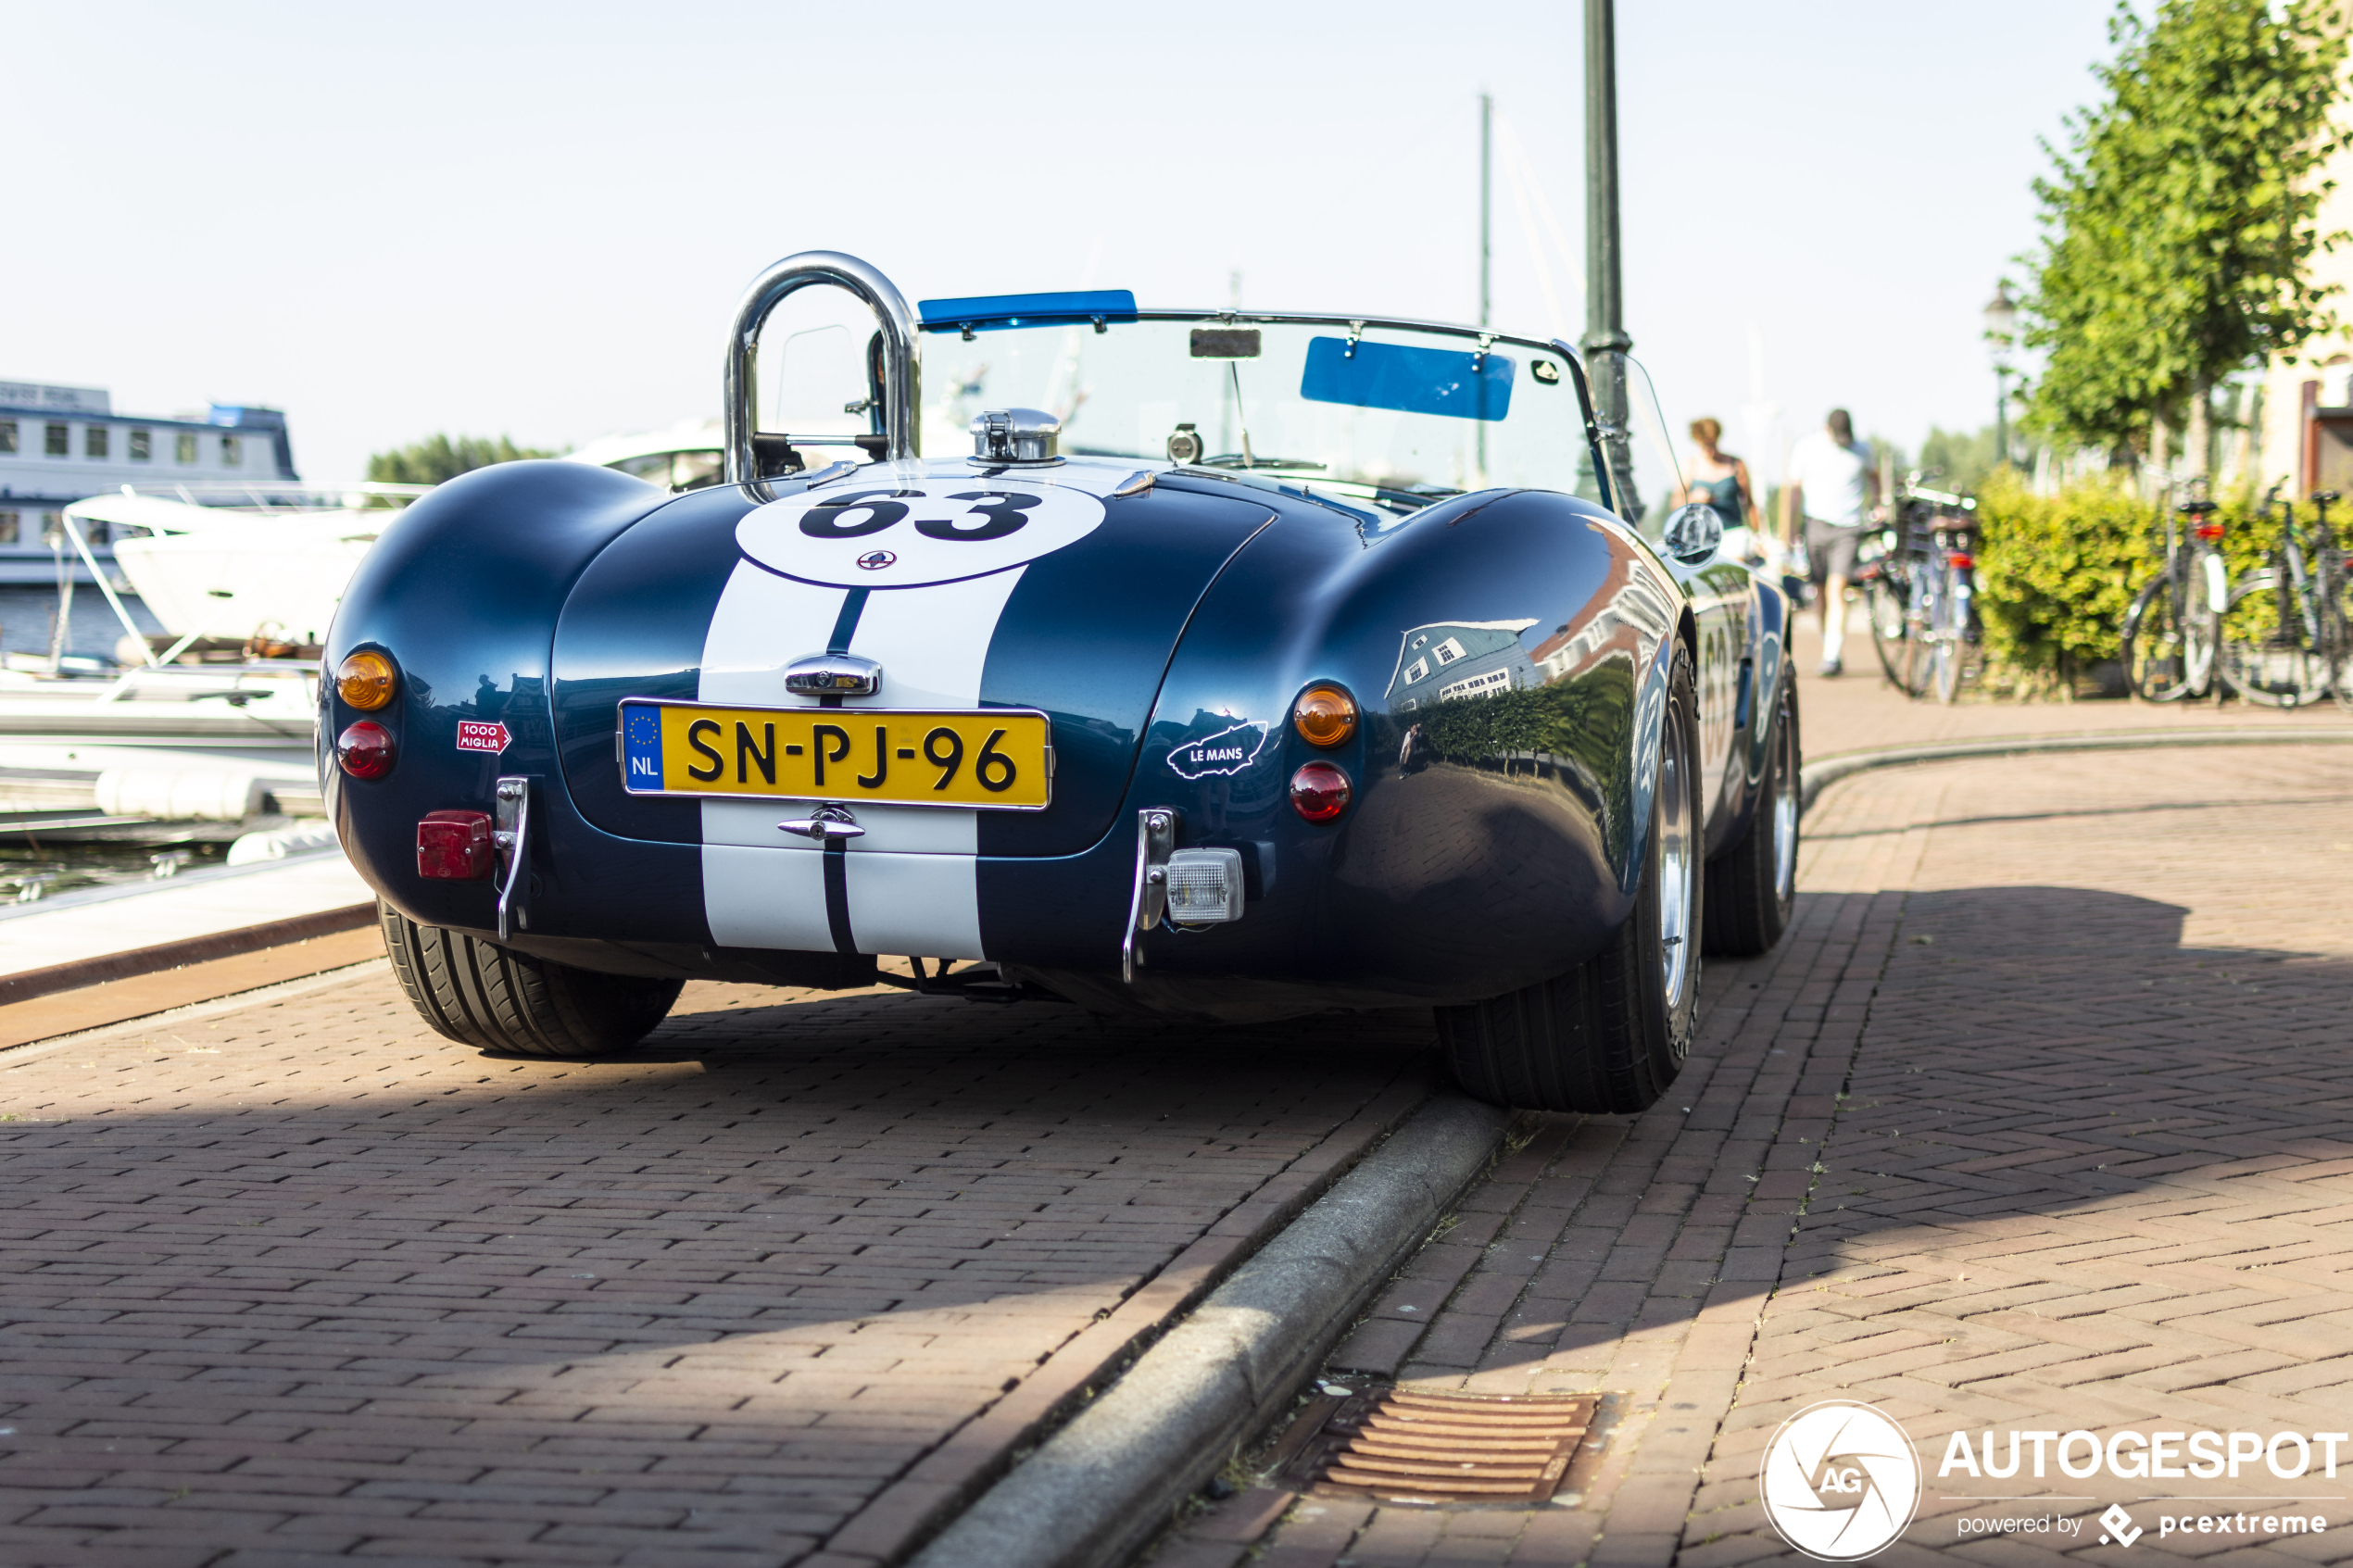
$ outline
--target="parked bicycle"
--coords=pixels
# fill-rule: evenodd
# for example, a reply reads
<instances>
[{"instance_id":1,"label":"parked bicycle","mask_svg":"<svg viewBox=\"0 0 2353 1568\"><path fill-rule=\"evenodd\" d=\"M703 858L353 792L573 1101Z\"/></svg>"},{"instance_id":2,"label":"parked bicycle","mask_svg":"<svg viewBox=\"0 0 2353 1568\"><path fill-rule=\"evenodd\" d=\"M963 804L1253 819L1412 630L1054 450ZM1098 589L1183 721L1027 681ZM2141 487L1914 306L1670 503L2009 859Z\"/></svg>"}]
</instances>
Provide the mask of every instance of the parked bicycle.
<instances>
[{"instance_id":1,"label":"parked bicycle","mask_svg":"<svg viewBox=\"0 0 2353 1568\"><path fill-rule=\"evenodd\" d=\"M2313 524L2299 532L2294 504L2279 502L2280 529L2267 563L2233 583L2221 617L2219 671L2232 692L2251 703L2285 709L2307 706L2335 691L2341 703L2353 707L2346 678L2347 633L2344 556L2333 538L2326 510L2339 496L2334 491L2312 494ZM2271 521L2278 486L2265 499L2260 516Z\"/></svg>"},{"instance_id":2,"label":"parked bicycle","mask_svg":"<svg viewBox=\"0 0 2353 1568\"><path fill-rule=\"evenodd\" d=\"M1877 541L1879 548L1859 571L1877 654L1890 681L1914 697L1932 695L1943 703L1954 701L1964 678L1977 665L1982 636L1976 610L1974 574L1978 530L1974 498L1923 488L1915 470L1891 511L1890 523Z\"/></svg>"},{"instance_id":3,"label":"parked bicycle","mask_svg":"<svg viewBox=\"0 0 2353 1568\"><path fill-rule=\"evenodd\" d=\"M2158 574L2139 588L2124 620L2121 657L2133 693L2155 703L2206 696L2213 688L2221 622L2229 599L2229 574L2221 550L2226 526L2213 516L2220 503L2194 496L2164 515L2164 562ZM2186 539L2175 519L2187 519Z\"/></svg>"}]
</instances>

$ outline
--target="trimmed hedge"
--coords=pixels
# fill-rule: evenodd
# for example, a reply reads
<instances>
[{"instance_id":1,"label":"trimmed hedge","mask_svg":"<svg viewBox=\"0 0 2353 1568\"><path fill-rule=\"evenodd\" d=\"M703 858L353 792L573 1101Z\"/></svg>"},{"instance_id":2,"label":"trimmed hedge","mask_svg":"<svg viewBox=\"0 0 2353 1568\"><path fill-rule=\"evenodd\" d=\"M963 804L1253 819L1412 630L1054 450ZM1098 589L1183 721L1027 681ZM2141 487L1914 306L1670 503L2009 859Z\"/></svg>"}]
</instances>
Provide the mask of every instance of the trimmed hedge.
<instances>
[{"instance_id":1,"label":"trimmed hedge","mask_svg":"<svg viewBox=\"0 0 2353 1568\"><path fill-rule=\"evenodd\" d=\"M2090 478L2070 483L2052 496L2035 496L2011 470L2003 470L1989 481L1979 495L1978 608L1983 627L1987 659L1996 684L2070 685L2099 664L2120 659L2122 621L2135 591L2162 566L2164 532L2155 505L2140 499L2124 478ZM2276 537L2277 524L2252 518L2251 497L2241 495L2214 514L2226 523L2225 557L2234 575L2260 564Z\"/></svg>"}]
</instances>

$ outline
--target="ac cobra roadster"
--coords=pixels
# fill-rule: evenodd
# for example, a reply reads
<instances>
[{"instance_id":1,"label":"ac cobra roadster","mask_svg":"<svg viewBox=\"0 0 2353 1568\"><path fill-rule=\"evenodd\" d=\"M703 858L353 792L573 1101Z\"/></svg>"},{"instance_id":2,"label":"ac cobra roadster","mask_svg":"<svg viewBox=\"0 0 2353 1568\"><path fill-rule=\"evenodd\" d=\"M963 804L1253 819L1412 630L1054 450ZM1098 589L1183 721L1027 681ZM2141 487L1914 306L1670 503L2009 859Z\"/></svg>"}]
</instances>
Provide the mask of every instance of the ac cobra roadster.
<instances>
[{"instance_id":1,"label":"ac cobra roadster","mask_svg":"<svg viewBox=\"0 0 2353 1568\"><path fill-rule=\"evenodd\" d=\"M526 460L463 475L397 515L358 572L332 626L321 765L342 844L377 894L396 976L432 1027L484 1049L581 1057L631 1047L698 977L833 989L891 983L987 1000L1058 999L1095 1010L1241 1022L1331 1010L1427 1006L1464 1089L1502 1105L1624 1113L1655 1101L1690 1049L1702 952L1759 953L1789 920L1798 837L1798 718L1781 591L1718 553L1715 514L1682 508L1654 543L1618 516L1583 361L1564 342L1376 316L1143 308L1123 290L907 301L885 276L851 257L811 252L776 264L743 297L725 345L724 482L677 492L588 464ZM812 284L846 291L874 320L847 428L760 429L758 342L779 301Z\"/></svg>"}]
</instances>

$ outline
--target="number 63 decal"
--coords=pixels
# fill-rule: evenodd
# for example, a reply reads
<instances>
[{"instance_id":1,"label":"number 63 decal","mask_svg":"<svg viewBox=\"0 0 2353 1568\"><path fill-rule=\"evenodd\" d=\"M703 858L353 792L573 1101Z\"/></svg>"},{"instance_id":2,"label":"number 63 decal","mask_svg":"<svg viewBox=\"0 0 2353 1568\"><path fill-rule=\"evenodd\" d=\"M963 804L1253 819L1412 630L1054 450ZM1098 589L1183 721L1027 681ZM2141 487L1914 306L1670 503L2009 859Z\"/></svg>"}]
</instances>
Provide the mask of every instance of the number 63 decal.
<instances>
[{"instance_id":1,"label":"number 63 decal","mask_svg":"<svg viewBox=\"0 0 2353 1568\"><path fill-rule=\"evenodd\" d=\"M916 533L933 539L980 542L1006 537L1026 526L1026 512L1041 505L1043 496L1011 491L990 490L957 492L945 498L974 504L964 517L925 517L914 522ZM925 499L924 491L875 490L829 498L802 515L799 526L802 533L820 539L862 537L888 530L909 515L908 498Z\"/></svg>"},{"instance_id":2,"label":"number 63 decal","mask_svg":"<svg viewBox=\"0 0 2353 1568\"><path fill-rule=\"evenodd\" d=\"M780 497L749 512L736 526L737 543L752 562L782 575L831 585L874 589L919 586L965 579L1018 566L1075 543L1100 527L1105 516L1102 500L1073 485L1034 483L1016 488L978 485L968 471L928 485L922 475L892 474L886 469L875 477L898 479L900 483Z\"/></svg>"}]
</instances>

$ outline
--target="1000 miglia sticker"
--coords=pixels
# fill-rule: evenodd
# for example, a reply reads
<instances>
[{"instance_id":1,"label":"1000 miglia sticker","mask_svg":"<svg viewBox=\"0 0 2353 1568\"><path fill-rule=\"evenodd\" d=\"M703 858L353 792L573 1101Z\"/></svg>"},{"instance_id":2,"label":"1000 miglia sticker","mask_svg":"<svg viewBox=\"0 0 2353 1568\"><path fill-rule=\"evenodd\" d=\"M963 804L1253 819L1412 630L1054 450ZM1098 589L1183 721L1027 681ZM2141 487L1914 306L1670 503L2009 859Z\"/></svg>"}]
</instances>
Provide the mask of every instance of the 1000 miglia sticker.
<instances>
[{"instance_id":1,"label":"1000 miglia sticker","mask_svg":"<svg viewBox=\"0 0 2353 1568\"><path fill-rule=\"evenodd\" d=\"M1099 528L1106 517L1103 500L1071 480L1115 483L1122 476L1075 470L1026 477L1019 470L938 471L949 465L877 464L823 488L780 498L753 509L736 526L737 544L751 561L783 575L824 585L867 590L915 587L963 580L1019 566L1072 545Z\"/></svg>"}]
</instances>

